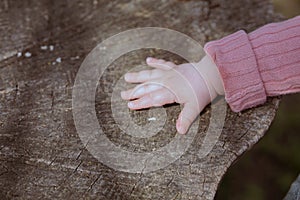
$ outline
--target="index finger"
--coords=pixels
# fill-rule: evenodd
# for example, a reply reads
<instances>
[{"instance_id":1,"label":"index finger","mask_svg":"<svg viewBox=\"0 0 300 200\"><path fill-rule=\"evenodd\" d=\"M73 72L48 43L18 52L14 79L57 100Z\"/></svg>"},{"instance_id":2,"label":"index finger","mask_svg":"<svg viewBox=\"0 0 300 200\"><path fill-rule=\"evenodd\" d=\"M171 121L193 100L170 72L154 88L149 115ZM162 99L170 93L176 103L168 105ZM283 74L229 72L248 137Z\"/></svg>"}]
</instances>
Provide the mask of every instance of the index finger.
<instances>
[{"instance_id":1,"label":"index finger","mask_svg":"<svg viewBox=\"0 0 300 200\"><path fill-rule=\"evenodd\" d=\"M163 73L163 71L158 69L155 69L151 70L145 70L138 72L134 72L126 73L124 77L127 82L132 83L140 83L148 81L161 77Z\"/></svg>"}]
</instances>

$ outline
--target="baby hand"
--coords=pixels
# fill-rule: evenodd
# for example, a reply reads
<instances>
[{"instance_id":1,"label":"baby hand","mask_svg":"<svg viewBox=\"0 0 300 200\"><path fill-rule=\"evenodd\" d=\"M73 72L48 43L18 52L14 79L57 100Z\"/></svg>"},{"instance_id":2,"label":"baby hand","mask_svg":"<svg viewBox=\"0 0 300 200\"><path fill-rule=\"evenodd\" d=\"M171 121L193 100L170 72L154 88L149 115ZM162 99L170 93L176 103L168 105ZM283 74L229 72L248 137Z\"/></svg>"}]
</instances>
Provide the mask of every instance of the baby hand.
<instances>
[{"instance_id":1,"label":"baby hand","mask_svg":"<svg viewBox=\"0 0 300 200\"><path fill-rule=\"evenodd\" d=\"M139 85L129 90L121 92L121 97L125 100L130 100L127 106L131 109L136 110L145 108L161 106L166 104L177 103L182 104L183 108L177 120L176 125L177 131L182 134L186 133L191 125L206 105L210 103L218 94L223 94L224 92L223 85L218 72L217 68L208 56L206 56L198 63L187 63L179 65L160 59L150 58L146 60L147 64L155 69L125 74L125 81L132 83L140 83Z\"/></svg>"}]
</instances>

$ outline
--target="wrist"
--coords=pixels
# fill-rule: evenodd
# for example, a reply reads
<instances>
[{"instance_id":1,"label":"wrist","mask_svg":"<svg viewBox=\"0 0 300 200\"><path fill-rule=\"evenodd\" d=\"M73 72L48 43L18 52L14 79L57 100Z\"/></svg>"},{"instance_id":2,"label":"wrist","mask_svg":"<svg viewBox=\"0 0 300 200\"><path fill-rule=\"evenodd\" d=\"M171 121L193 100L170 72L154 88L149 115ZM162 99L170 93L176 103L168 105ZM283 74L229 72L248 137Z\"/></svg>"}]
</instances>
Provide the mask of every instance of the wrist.
<instances>
[{"instance_id":1,"label":"wrist","mask_svg":"<svg viewBox=\"0 0 300 200\"><path fill-rule=\"evenodd\" d=\"M215 93L218 95L224 95L225 93L223 81L220 73L217 66L214 62L210 57L209 55L205 55L197 65L196 65L198 70L205 81L209 90L210 90L211 96L215 91ZM214 92L213 91L211 90L214 90Z\"/></svg>"}]
</instances>

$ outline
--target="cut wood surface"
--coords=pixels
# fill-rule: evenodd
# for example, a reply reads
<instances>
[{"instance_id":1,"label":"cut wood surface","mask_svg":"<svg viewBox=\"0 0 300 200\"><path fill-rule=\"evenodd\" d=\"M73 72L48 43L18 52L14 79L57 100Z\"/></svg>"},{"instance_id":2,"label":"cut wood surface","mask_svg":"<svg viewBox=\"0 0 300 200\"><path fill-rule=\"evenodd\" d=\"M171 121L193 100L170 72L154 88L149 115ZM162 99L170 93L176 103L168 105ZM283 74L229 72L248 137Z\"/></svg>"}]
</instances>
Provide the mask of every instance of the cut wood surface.
<instances>
[{"instance_id":1,"label":"cut wood surface","mask_svg":"<svg viewBox=\"0 0 300 200\"><path fill-rule=\"evenodd\" d=\"M137 0L86 1L80 0L50 1L17 0L13 1L3 0L0 4L0 131L0 199L140 199L183 199L213 199L220 180L230 165L244 152L252 147L267 131L275 115L279 102L279 98L271 98L262 106L239 113L234 113L228 109L222 134L210 153L202 158L196 157L209 124L211 107L206 108L199 119L201 123L195 140L181 157L166 167L149 173L131 173L115 170L101 163L86 149L75 128L72 111L72 89L77 72L83 60L94 47L105 39L123 31L138 27L164 27L182 32L203 44L208 41L220 38L241 29L251 31L267 23L282 20L274 13L270 1L252 0L229 1L213 0L198 1L194 0L149 0L145 1ZM166 107L168 121L159 134L147 139L139 139L125 134L118 127L112 115L110 98L117 80L132 67L143 63L147 56L155 56L180 62L178 56L162 51L152 49L131 52L116 60L100 79L96 95L96 112L100 126L105 129L106 136L114 143L131 152L145 152L160 148L169 143L176 134L174 123L180 107L176 105ZM147 124L148 110L131 112L132 120L141 125Z\"/></svg>"}]
</instances>

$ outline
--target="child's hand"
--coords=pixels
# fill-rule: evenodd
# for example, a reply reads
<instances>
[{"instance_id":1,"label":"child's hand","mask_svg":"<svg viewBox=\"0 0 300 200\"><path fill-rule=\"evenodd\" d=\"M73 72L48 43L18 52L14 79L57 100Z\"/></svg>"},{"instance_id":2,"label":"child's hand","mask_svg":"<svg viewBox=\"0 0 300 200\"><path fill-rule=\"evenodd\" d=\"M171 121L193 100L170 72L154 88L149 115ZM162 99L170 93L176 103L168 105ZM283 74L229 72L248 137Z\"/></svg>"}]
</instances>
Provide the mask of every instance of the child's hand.
<instances>
[{"instance_id":1,"label":"child's hand","mask_svg":"<svg viewBox=\"0 0 300 200\"><path fill-rule=\"evenodd\" d=\"M164 60L152 58L147 58L146 62L150 66L156 68L151 70L146 70L134 73L129 73L125 74L125 81L132 83L141 83L134 88L123 92L121 92L121 97L126 100L130 100L128 107L134 110L156 106L161 106L166 104L175 103L183 104L183 108L178 118L176 125L177 131L182 134L186 133L188 129L193 122L206 105L210 103L218 94L223 94L224 92L223 86L217 68L207 55L199 63L193 64L189 63L177 65L171 62L167 62Z\"/></svg>"}]
</instances>

